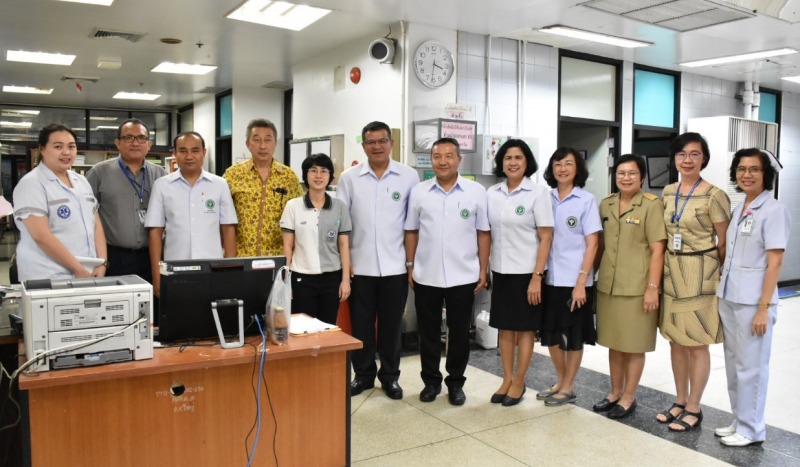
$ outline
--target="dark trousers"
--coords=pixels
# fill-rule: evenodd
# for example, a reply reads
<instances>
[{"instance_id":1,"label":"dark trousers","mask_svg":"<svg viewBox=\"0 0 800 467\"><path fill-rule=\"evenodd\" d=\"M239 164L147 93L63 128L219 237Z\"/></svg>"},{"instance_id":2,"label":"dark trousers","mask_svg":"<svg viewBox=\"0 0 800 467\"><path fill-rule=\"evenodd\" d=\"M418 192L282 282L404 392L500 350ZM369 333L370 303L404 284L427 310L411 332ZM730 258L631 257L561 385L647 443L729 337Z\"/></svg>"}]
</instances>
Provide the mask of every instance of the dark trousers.
<instances>
[{"instance_id":1,"label":"dark trousers","mask_svg":"<svg viewBox=\"0 0 800 467\"><path fill-rule=\"evenodd\" d=\"M393 276L377 277L356 275L352 278L350 304L351 325L353 336L363 342L363 348L352 352L352 361L356 379L372 383L377 375L382 384L387 384L398 380L400 373L402 322L408 291L407 273ZM375 359L376 344L375 340L377 318L377 349L381 363L379 371Z\"/></svg>"},{"instance_id":2,"label":"dark trousers","mask_svg":"<svg viewBox=\"0 0 800 467\"><path fill-rule=\"evenodd\" d=\"M474 299L475 283L445 288L426 286L415 281L414 286L416 308L420 341L421 377L425 385L439 385L442 381L442 375L439 369L441 354L441 319L443 303L446 308L446 319L448 330L448 342L446 362L447 377L443 380L449 389L462 387L466 379L464 374L469 358L469 328Z\"/></svg>"},{"instance_id":3,"label":"dark trousers","mask_svg":"<svg viewBox=\"0 0 800 467\"><path fill-rule=\"evenodd\" d=\"M310 316L315 317L324 322L335 325L338 314L339 302L339 287L343 272L339 271L308 275L295 272L291 272L292 292L292 313L304 313Z\"/></svg>"},{"instance_id":4,"label":"dark trousers","mask_svg":"<svg viewBox=\"0 0 800 467\"><path fill-rule=\"evenodd\" d=\"M128 248L123 248L110 245L107 245L109 267L106 276L117 276L135 274L146 280L147 282L152 283L152 274L148 248L144 248L135 250Z\"/></svg>"}]
</instances>

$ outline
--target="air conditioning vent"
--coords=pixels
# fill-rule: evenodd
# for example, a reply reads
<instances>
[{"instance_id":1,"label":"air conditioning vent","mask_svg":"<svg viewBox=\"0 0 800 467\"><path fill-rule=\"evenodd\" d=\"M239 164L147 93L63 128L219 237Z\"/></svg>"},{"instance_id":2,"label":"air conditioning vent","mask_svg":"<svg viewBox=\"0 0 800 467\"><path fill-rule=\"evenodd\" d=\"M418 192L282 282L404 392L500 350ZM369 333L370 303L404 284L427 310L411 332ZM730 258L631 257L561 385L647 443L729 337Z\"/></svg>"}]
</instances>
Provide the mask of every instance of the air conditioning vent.
<instances>
[{"instance_id":1,"label":"air conditioning vent","mask_svg":"<svg viewBox=\"0 0 800 467\"><path fill-rule=\"evenodd\" d=\"M143 39L146 33L130 32L107 29L95 28L92 31L89 37L93 38L110 39L116 39L123 40L134 43L138 42Z\"/></svg>"}]
</instances>

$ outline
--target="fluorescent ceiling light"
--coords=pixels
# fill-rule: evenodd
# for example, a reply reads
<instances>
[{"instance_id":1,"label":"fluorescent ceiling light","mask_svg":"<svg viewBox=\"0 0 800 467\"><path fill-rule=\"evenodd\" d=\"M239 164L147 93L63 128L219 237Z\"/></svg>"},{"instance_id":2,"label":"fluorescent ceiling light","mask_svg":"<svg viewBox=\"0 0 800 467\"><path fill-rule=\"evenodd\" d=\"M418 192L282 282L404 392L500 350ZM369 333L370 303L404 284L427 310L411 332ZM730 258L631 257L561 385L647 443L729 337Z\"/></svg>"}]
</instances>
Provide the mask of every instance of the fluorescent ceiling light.
<instances>
[{"instance_id":1,"label":"fluorescent ceiling light","mask_svg":"<svg viewBox=\"0 0 800 467\"><path fill-rule=\"evenodd\" d=\"M101 121L117 121L119 117L107 116L90 116L90 120Z\"/></svg>"},{"instance_id":2,"label":"fluorescent ceiling light","mask_svg":"<svg viewBox=\"0 0 800 467\"><path fill-rule=\"evenodd\" d=\"M97 5L110 6L113 2L115 0L60 0L58 1L68 2L88 4Z\"/></svg>"},{"instance_id":3,"label":"fluorescent ceiling light","mask_svg":"<svg viewBox=\"0 0 800 467\"><path fill-rule=\"evenodd\" d=\"M39 115L41 111L37 110L19 109L20 110L14 109L2 109L1 116L8 116L17 117L26 116L24 117Z\"/></svg>"},{"instance_id":4,"label":"fluorescent ceiling light","mask_svg":"<svg viewBox=\"0 0 800 467\"><path fill-rule=\"evenodd\" d=\"M328 14L331 10L290 3L282 1L256 0L248 0L226 16L228 18L297 31L301 30Z\"/></svg>"},{"instance_id":5,"label":"fluorescent ceiling light","mask_svg":"<svg viewBox=\"0 0 800 467\"><path fill-rule=\"evenodd\" d=\"M54 53L38 52L32 52L17 50L7 50L6 60L9 61L46 64L70 66L76 57L75 55L70 55Z\"/></svg>"},{"instance_id":6,"label":"fluorescent ceiling light","mask_svg":"<svg viewBox=\"0 0 800 467\"><path fill-rule=\"evenodd\" d=\"M155 94L141 93L129 92L119 92L112 97L118 99L144 100L152 101L162 96Z\"/></svg>"},{"instance_id":7,"label":"fluorescent ceiling light","mask_svg":"<svg viewBox=\"0 0 800 467\"><path fill-rule=\"evenodd\" d=\"M163 62L151 70L152 72L182 74L197 75L204 75L216 69L216 66L181 63Z\"/></svg>"},{"instance_id":8,"label":"fluorescent ceiling light","mask_svg":"<svg viewBox=\"0 0 800 467\"><path fill-rule=\"evenodd\" d=\"M42 94L51 94L53 90L52 88L47 89L41 88L36 88L28 86L23 86L3 85L3 92L16 93Z\"/></svg>"},{"instance_id":9,"label":"fluorescent ceiling light","mask_svg":"<svg viewBox=\"0 0 800 467\"><path fill-rule=\"evenodd\" d=\"M537 30L539 32L568 37L577 39L609 45L627 48L632 48L650 46L654 43L624 38L577 29L559 25L555 25L543 28Z\"/></svg>"},{"instance_id":10,"label":"fluorescent ceiling light","mask_svg":"<svg viewBox=\"0 0 800 467\"><path fill-rule=\"evenodd\" d=\"M800 83L800 75L796 76L792 76L782 77L781 79L792 82L799 83Z\"/></svg>"},{"instance_id":11,"label":"fluorescent ceiling light","mask_svg":"<svg viewBox=\"0 0 800 467\"><path fill-rule=\"evenodd\" d=\"M772 50L735 55L710 59L701 60L679 63L680 66L692 67L696 67L717 65L747 61L753 61L773 57L797 53L798 51L792 48L781 48Z\"/></svg>"},{"instance_id":12,"label":"fluorescent ceiling light","mask_svg":"<svg viewBox=\"0 0 800 467\"><path fill-rule=\"evenodd\" d=\"M29 121L25 122L0 121L0 127L11 128L31 128L32 124L33 123Z\"/></svg>"},{"instance_id":13,"label":"fluorescent ceiling light","mask_svg":"<svg viewBox=\"0 0 800 467\"><path fill-rule=\"evenodd\" d=\"M90 129L92 130L90 131L105 130L114 130L114 131L118 130L118 127L116 126L106 126L101 125Z\"/></svg>"}]
</instances>

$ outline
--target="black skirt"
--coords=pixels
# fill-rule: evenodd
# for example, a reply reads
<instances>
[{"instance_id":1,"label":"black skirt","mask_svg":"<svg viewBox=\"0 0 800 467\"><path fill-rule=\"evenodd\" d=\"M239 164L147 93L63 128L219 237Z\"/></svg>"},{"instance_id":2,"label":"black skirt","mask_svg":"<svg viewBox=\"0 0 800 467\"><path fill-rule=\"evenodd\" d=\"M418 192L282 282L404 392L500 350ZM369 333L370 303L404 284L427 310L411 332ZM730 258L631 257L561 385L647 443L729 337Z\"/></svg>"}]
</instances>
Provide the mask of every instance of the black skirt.
<instances>
[{"instance_id":1,"label":"black skirt","mask_svg":"<svg viewBox=\"0 0 800 467\"><path fill-rule=\"evenodd\" d=\"M583 307L571 311L567 301L571 300L573 287L561 287L544 285L544 307L542 327L540 334L541 345L547 347L557 345L561 349L567 351L577 351L582 350L584 344L595 345L597 336L594 321L594 287L586 287L587 300Z\"/></svg>"},{"instance_id":2,"label":"black skirt","mask_svg":"<svg viewBox=\"0 0 800 467\"><path fill-rule=\"evenodd\" d=\"M542 304L534 306L528 303L527 290L533 274L504 274L492 271L492 281L490 326L500 330L523 331L539 331L542 326Z\"/></svg>"}]
</instances>

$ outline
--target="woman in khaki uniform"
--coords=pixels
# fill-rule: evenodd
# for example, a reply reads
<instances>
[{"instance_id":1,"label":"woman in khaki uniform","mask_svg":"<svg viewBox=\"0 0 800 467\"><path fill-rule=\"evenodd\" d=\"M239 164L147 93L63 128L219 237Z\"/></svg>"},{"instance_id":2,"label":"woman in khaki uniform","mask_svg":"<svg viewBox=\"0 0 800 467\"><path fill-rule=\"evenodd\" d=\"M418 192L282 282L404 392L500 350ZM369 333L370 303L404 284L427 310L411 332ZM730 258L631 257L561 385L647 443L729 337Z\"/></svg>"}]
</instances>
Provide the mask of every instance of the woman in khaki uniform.
<instances>
[{"instance_id":1,"label":"woman in khaki uniform","mask_svg":"<svg viewBox=\"0 0 800 467\"><path fill-rule=\"evenodd\" d=\"M668 409L658 414L656 419L661 423L668 423L671 431L684 432L699 427L703 418L700 401L710 374L709 344L722 343L723 337L716 294L720 273L720 265L725 256L726 232L730 218L730 202L726 193L701 178L700 171L707 166L710 157L706 141L697 133L683 133L672 142L671 149L676 166L681 176L680 182L665 187L662 198L665 210L665 222L668 234L664 271L664 300L660 326L661 335L670 342L672 366L676 389L676 402Z\"/></svg>"},{"instance_id":2,"label":"woman in khaki uniform","mask_svg":"<svg viewBox=\"0 0 800 467\"><path fill-rule=\"evenodd\" d=\"M608 396L592 407L597 412L608 412L608 418L623 418L636 410L635 394L644 368L645 354L654 350L658 320L659 290L663 266L666 237L662 203L655 195L643 192L641 188L646 169L643 157L629 154L617 158L613 169L619 193L607 196L600 204L600 213L603 224L603 238L598 282L597 323L598 343L608 348L611 386Z\"/></svg>"}]
</instances>

